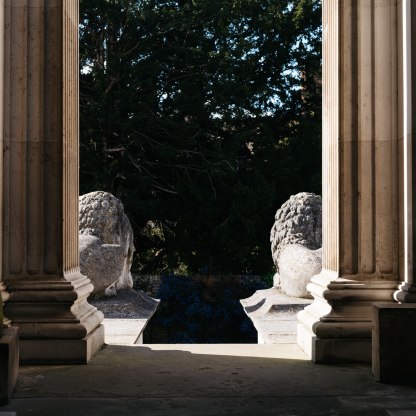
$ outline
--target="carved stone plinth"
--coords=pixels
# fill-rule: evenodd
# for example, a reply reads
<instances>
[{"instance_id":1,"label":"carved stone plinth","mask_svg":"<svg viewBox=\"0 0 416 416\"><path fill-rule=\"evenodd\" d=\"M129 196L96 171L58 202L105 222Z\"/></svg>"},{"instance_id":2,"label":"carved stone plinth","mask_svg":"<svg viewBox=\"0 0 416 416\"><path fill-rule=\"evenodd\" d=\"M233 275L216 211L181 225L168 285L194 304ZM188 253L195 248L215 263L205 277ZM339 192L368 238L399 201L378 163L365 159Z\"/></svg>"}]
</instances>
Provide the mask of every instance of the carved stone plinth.
<instances>
[{"instance_id":1,"label":"carved stone plinth","mask_svg":"<svg viewBox=\"0 0 416 416\"><path fill-rule=\"evenodd\" d=\"M392 294L397 286L396 282L380 281L370 281L364 282L341 279L336 279L325 282L323 273L312 279L312 283L308 287L314 298L314 302L298 314L299 323L297 333L298 343L315 362L371 362L372 306L374 302L392 302Z\"/></svg>"}]
</instances>

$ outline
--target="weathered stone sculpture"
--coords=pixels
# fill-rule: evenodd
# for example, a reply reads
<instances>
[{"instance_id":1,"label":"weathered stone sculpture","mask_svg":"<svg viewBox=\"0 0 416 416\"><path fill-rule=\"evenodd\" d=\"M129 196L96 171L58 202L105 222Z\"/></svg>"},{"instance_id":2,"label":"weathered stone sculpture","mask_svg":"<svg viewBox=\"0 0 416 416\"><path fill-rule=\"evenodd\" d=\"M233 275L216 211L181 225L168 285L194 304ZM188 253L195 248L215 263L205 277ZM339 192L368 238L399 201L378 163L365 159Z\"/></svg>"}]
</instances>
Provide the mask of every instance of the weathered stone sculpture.
<instances>
[{"instance_id":1,"label":"weathered stone sculpture","mask_svg":"<svg viewBox=\"0 0 416 416\"><path fill-rule=\"evenodd\" d=\"M79 196L79 225L80 267L82 273L90 278L94 286L93 297L110 296L116 294L116 289L131 288L133 283L130 271L134 249L132 228L123 208L121 201L108 192L98 191Z\"/></svg>"},{"instance_id":2,"label":"weathered stone sculpture","mask_svg":"<svg viewBox=\"0 0 416 416\"><path fill-rule=\"evenodd\" d=\"M322 204L320 196L310 193L300 193L293 196L276 212L275 223L272 228L270 237L273 260L277 271L274 281L275 286L280 286L281 290L290 296L299 297L309 297L306 286L312 277L321 271L322 257L321 249L322 241Z\"/></svg>"}]
</instances>

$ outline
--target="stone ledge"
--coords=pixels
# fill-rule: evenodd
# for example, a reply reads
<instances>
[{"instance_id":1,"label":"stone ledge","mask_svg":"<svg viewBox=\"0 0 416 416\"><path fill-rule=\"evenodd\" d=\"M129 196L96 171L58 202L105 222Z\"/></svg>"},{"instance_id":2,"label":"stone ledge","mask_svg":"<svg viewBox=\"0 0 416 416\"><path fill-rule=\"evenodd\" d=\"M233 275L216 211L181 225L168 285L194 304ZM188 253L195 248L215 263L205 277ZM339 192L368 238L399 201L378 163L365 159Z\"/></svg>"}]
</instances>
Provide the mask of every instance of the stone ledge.
<instances>
[{"instance_id":1,"label":"stone ledge","mask_svg":"<svg viewBox=\"0 0 416 416\"><path fill-rule=\"evenodd\" d=\"M3 329L3 333L0 339L0 405L4 405L9 402L13 391L16 385L18 372L19 360L19 348L18 329L13 327Z\"/></svg>"}]
</instances>

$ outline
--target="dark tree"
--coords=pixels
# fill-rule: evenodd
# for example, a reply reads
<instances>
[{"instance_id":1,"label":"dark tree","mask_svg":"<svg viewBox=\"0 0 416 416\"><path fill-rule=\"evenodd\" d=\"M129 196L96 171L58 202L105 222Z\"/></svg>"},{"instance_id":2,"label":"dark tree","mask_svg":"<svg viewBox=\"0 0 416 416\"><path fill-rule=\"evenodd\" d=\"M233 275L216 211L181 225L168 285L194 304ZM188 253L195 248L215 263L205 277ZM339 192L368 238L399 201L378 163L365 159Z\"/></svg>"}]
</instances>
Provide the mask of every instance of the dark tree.
<instances>
[{"instance_id":1,"label":"dark tree","mask_svg":"<svg viewBox=\"0 0 416 416\"><path fill-rule=\"evenodd\" d=\"M276 209L292 194L302 191L320 192L321 115L320 100L320 2L315 0L106 0L81 0L81 191L85 192L100 189L109 191L121 198L134 227L138 252L136 267L144 272L158 272L185 268L191 272L204 271L218 273L265 273L272 269L269 235Z\"/></svg>"}]
</instances>

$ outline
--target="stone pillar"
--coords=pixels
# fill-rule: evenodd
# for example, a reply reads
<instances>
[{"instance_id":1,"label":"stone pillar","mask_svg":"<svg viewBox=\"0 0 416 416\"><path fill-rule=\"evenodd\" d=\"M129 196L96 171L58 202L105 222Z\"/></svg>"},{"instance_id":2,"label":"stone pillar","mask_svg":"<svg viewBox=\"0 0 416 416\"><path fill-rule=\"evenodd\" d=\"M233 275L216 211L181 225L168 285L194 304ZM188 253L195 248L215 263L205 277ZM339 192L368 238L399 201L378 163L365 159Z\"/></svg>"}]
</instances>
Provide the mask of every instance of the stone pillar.
<instances>
[{"instance_id":1,"label":"stone pillar","mask_svg":"<svg viewBox=\"0 0 416 416\"><path fill-rule=\"evenodd\" d=\"M403 170L402 175L403 181L402 185L403 215L402 221L403 235L403 243L400 251L403 259L402 283L394 296L397 301L404 303L416 303L416 284L414 259L416 259L416 218L415 214L416 206L416 193L413 189L416 176L414 160L416 161L416 147L413 143L414 132L416 125L416 112L413 111L416 107L413 97L416 97L416 53L411 53L416 47L416 8L411 0L399 0L399 7L402 12L401 27L401 42L402 60L400 70L402 86L402 93L399 100L402 116L399 126L399 133L400 141L403 151Z\"/></svg>"},{"instance_id":2,"label":"stone pillar","mask_svg":"<svg viewBox=\"0 0 416 416\"><path fill-rule=\"evenodd\" d=\"M4 19L4 66L3 193L2 277L11 296L5 307L5 313L19 329L21 362L84 363L103 345L102 313L88 303L87 298L93 289L90 280L79 272L78 238L78 0L5 0Z\"/></svg>"},{"instance_id":3,"label":"stone pillar","mask_svg":"<svg viewBox=\"0 0 416 416\"><path fill-rule=\"evenodd\" d=\"M2 96L4 89L4 0L0 0L0 97ZM6 287L2 281L1 270L0 273L0 301L3 305L9 298L9 294L6 289ZM3 102L0 98L0 146L3 147ZM3 315L0 319L0 328L2 325L7 326L10 326L10 321L7 317ZM0 179L2 175L3 167L3 161L0 157ZM0 214L0 246L1 244L2 218ZM1 179L0 180L0 196L3 192ZM0 248L0 265L2 261L2 253ZM2 201L0 198L0 213L2 210ZM0 332L1 334L1 327Z\"/></svg>"},{"instance_id":4,"label":"stone pillar","mask_svg":"<svg viewBox=\"0 0 416 416\"><path fill-rule=\"evenodd\" d=\"M401 14L396 0L323 0L323 242L323 266L321 274L314 277L308 287L315 301L298 315L298 344L317 362L346 361L371 361L372 303L393 301L393 294L398 284L403 262L400 253L402 239L400 201L400 170L402 154L399 139L399 91L400 87L399 64L400 44L399 29Z\"/></svg>"}]
</instances>

